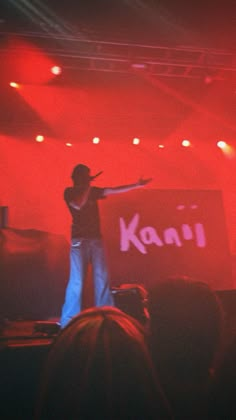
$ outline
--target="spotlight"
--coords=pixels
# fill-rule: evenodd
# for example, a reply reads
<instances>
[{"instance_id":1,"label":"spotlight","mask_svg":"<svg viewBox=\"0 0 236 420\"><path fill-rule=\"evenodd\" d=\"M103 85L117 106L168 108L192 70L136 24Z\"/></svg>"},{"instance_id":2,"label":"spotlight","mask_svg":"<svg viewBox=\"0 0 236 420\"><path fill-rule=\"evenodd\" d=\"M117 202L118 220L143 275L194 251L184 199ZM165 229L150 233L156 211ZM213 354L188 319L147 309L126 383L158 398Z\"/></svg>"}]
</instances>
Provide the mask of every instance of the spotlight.
<instances>
[{"instance_id":1,"label":"spotlight","mask_svg":"<svg viewBox=\"0 0 236 420\"><path fill-rule=\"evenodd\" d=\"M94 145L95 144L98 144L100 142L100 138L98 137L94 137L92 141Z\"/></svg>"},{"instance_id":2,"label":"spotlight","mask_svg":"<svg viewBox=\"0 0 236 420\"><path fill-rule=\"evenodd\" d=\"M185 147L189 147L191 144L189 140L186 139L182 141L182 146Z\"/></svg>"},{"instance_id":3,"label":"spotlight","mask_svg":"<svg viewBox=\"0 0 236 420\"><path fill-rule=\"evenodd\" d=\"M158 147L158 148L163 149L164 147L164 145L163 144L159 144Z\"/></svg>"},{"instance_id":4,"label":"spotlight","mask_svg":"<svg viewBox=\"0 0 236 420\"><path fill-rule=\"evenodd\" d=\"M62 71L61 67L59 66L54 66L50 68L52 69L51 70L52 74L56 75L60 75Z\"/></svg>"},{"instance_id":5,"label":"spotlight","mask_svg":"<svg viewBox=\"0 0 236 420\"><path fill-rule=\"evenodd\" d=\"M222 141L218 141L217 143L217 147L219 147L221 149L226 149L227 147L227 143L226 142L221 140Z\"/></svg>"},{"instance_id":6,"label":"spotlight","mask_svg":"<svg viewBox=\"0 0 236 420\"><path fill-rule=\"evenodd\" d=\"M19 88L19 84L15 82L10 82L9 85L13 88L19 89L17 88Z\"/></svg>"},{"instance_id":7,"label":"spotlight","mask_svg":"<svg viewBox=\"0 0 236 420\"><path fill-rule=\"evenodd\" d=\"M134 145L138 145L140 143L140 139L138 138L133 138L133 143Z\"/></svg>"},{"instance_id":8,"label":"spotlight","mask_svg":"<svg viewBox=\"0 0 236 420\"><path fill-rule=\"evenodd\" d=\"M37 135L35 138L36 141L39 142L43 142L44 140L44 136L42 135Z\"/></svg>"},{"instance_id":9,"label":"spotlight","mask_svg":"<svg viewBox=\"0 0 236 420\"><path fill-rule=\"evenodd\" d=\"M135 70L146 70L147 68L147 64L145 63L133 63L131 64L131 68L133 68Z\"/></svg>"},{"instance_id":10,"label":"spotlight","mask_svg":"<svg viewBox=\"0 0 236 420\"><path fill-rule=\"evenodd\" d=\"M68 147L72 147L72 144L69 142L67 142L66 145Z\"/></svg>"},{"instance_id":11,"label":"spotlight","mask_svg":"<svg viewBox=\"0 0 236 420\"><path fill-rule=\"evenodd\" d=\"M228 143L222 140L221 140L217 142L217 147L221 150L225 157L230 158L235 158L236 154L236 150Z\"/></svg>"},{"instance_id":12,"label":"spotlight","mask_svg":"<svg viewBox=\"0 0 236 420\"><path fill-rule=\"evenodd\" d=\"M207 85L208 85L212 84L213 80L213 77L209 75L206 75L204 79L204 83Z\"/></svg>"}]
</instances>

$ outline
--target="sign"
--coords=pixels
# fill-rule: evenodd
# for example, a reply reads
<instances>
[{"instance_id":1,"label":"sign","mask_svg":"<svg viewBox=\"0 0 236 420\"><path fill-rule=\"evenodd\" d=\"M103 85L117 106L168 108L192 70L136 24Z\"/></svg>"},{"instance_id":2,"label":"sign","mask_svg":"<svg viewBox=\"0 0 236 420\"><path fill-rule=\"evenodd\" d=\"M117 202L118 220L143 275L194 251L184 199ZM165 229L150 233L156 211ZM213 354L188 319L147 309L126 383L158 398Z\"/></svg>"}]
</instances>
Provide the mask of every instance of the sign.
<instances>
[{"instance_id":1,"label":"sign","mask_svg":"<svg viewBox=\"0 0 236 420\"><path fill-rule=\"evenodd\" d=\"M221 192L213 190L160 190L142 189L109 197L100 204L103 230L111 276L112 286L126 282L142 283L148 288L154 286L157 282L174 275L183 275L192 277L200 281L205 281L215 289L227 289L232 288L232 279L229 250L223 205Z\"/></svg>"}]
</instances>

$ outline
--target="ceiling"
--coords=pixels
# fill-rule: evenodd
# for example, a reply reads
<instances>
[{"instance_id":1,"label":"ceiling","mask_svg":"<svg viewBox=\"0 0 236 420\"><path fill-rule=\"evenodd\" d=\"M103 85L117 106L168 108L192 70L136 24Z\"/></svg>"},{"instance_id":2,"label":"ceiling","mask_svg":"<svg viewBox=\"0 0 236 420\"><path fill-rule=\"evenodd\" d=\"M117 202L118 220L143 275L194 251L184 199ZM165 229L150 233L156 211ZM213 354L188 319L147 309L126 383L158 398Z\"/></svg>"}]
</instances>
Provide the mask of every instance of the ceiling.
<instances>
[{"instance_id":1,"label":"ceiling","mask_svg":"<svg viewBox=\"0 0 236 420\"><path fill-rule=\"evenodd\" d=\"M18 0L0 0L0 55L2 76L0 82L3 100L0 105L0 121L2 129L9 134L16 133L31 136L36 129L47 129L48 135L59 136L58 127L74 137L87 135L94 130L90 123L91 116L95 126L110 137L125 137L136 130L147 137L154 136L166 137L194 113L197 120L188 122L188 127L196 127L200 120L199 115L204 116L204 128L211 118L211 133L215 130L221 134L221 125L235 135L234 118L236 83L236 0L225 0L222 8L222 2L207 0L178 1L170 0ZM46 86L37 88L43 84L35 79L32 67L31 49L27 45L40 47L40 51L46 53L44 58L34 53L38 66L45 59L62 65L63 71L61 76L47 81ZM87 115L83 114L83 122L75 126L72 120L70 125L60 116L66 113L73 115L71 103L80 115L82 106L87 108ZM30 85L20 96L9 90L10 77ZM61 101L61 113L56 121L51 121L54 101ZM87 91L79 102L74 96L80 91L81 87ZM61 86L69 87L59 94L55 89ZM41 66L36 76L43 73ZM80 90L72 92L70 86ZM215 84L204 82L214 80ZM46 108L45 103L52 104ZM61 127L63 121L65 128Z\"/></svg>"},{"instance_id":2,"label":"ceiling","mask_svg":"<svg viewBox=\"0 0 236 420\"><path fill-rule=\"evenodd\" d=\"M0 19L0 31L6 31L25 30L60 33L66 35L78 35L93 39L134 41L140 43L151 43L157 45L191 45L195 46L225 49L236 49L236 4L235 0L216 1L208 0L177 0L66 0L1 0Z\"/></svg>"}]
</instances>

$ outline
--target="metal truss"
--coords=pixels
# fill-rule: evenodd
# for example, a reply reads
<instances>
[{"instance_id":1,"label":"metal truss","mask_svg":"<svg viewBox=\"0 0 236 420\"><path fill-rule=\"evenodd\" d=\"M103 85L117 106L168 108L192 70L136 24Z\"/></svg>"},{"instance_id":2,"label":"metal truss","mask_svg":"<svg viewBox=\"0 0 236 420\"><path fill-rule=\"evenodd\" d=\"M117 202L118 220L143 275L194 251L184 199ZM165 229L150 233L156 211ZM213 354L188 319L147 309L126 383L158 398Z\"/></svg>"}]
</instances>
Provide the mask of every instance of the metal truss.
<instances>
[{"instance_id":1,"label":"metal truss","mask_svg":"<svg viewBox=\"0 0 236 420\"><path fill-rule=\"evenodd\" d=\"M177 78L207 78L217 80L235 80L236 76L236 52L206 48L182 46L173 47L139 44L127 42L114 42L86 39L82 37L68 36L63 35L27 32L28 33L19 33L7 34L26 39L40 46L46 52L60 63L64 68L82 70L105 72L132 73L143 72L153 77L158 76ZM1 37L5 37L7 33L1 33Z\"/></svg>"}]
</instances>

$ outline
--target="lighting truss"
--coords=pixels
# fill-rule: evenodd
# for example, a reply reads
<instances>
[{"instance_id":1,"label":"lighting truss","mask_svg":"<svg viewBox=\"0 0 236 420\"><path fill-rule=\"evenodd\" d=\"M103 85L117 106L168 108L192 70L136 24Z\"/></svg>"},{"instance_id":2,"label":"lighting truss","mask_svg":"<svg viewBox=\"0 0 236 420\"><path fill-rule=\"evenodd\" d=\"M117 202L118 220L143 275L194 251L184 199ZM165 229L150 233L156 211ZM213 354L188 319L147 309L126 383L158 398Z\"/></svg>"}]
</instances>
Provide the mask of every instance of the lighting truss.
<instances>
[{"instance_id":1,"label":"lighting truss","mask_svg":"<svg viewBox=\"0 0 236 420\"><path fill-rule=\"evenodd\" d=\"M27 32L28 33L7 34L30 40L44 49L53 59L58 61L63 68L82 70L95 71L127 73L138 72L144 72L151 76L157 76L185 78L199 78L210 77L216 80L230 80L236 76L236 52L206 48L183 46L177 46L173 47L167 46L149 45L126 42L113 42L87 39L80 37L41 33ZM6 36L6 33L0 35Z\"/></svg>"}]
</instances>

